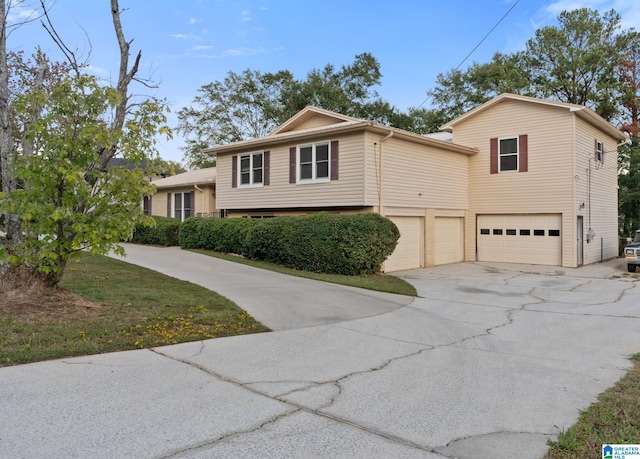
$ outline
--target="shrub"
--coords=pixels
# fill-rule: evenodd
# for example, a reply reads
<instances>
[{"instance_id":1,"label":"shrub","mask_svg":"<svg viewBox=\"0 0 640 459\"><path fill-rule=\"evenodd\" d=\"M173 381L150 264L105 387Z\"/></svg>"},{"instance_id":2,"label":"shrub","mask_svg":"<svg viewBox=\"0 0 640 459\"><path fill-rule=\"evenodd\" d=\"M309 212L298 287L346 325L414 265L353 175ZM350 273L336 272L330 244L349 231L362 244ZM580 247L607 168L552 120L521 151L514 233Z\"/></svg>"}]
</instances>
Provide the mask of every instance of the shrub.
<instances>
[{"instance_id":1,"label":"shrub","mask_svg":"<svg viewBox=\"0 0 640 459\"><path fill-rule=\"evenodd\" d=\"M253 227L247 235L244 255L250 258L263 260L302 270L350 275L378 272L382 263L394 251L399 235L397 227L389 220L377 214L334 215L325 213L319 213L302 217L281 217L262 220Z\"/></svg>"},{"instance_id":2,"label":"shrub","mask_svg":"<svg viewBox=\"0 0 640 459\"><path fill-rule=\"evenodd\" d=\"M307 271L353 275L379 272L382 263L394 251L399 235L398 228L389 220L374 213L345 215L318 213L308 216L294 217L290 216L262 219L235 218L225 219L216 218L188 219L180 226L180 244L183 249L199 248L227 253L242 254L248 258L265 261Z\"/></svg>"},{"instance_id":3,"label":"shrub","mask_svg":"<svg viewBox=\"0 0 640 459\"><path fill-rule=\"evenodd\" d=\"M225 218L194 218L185 220L180 227L180 246L185 249L198 248L220 252L242 254L247 230L252 226L255 220L240 218L227 219Z\"/></svg>"},{"instance_id":4,"label":"shrub","mask_svg":"<svg viewBox=\"0 0 640 459\"><path fill-rule=\"evenodd\" d=\"M199 217L190 217L183 221L179 228L179 244L182 249L192 249L199 248L200 244L199 237L199 227L202 223L203 219Z\"/></svg>"},{"instance_id":5,"label":"shrub","mask_svg":"<svg viewBox=\"0 0 640 459\"><path fill-rule=\"evenodd\" d=\"M232 219L222 219L223 222L219 229L221 241L220 242L220 250L228 253L243 254L245 250L246 238L249 231L255 224L258 220L246 218L234 218Z\"/></svg>"},{"instance_id":6,"label":"shrub","mask_svg":"<svg viewBox=\"0 0 640 459\"><path fill-rule=\"evenodd\" d=\"M179 245L179 239L178 234L180 226L180 222L172 218L156 216L151 216L155 221L155 226L136 225L132 238L132 242L151 245L174 246Z\"/></svg>"}]
</instances>

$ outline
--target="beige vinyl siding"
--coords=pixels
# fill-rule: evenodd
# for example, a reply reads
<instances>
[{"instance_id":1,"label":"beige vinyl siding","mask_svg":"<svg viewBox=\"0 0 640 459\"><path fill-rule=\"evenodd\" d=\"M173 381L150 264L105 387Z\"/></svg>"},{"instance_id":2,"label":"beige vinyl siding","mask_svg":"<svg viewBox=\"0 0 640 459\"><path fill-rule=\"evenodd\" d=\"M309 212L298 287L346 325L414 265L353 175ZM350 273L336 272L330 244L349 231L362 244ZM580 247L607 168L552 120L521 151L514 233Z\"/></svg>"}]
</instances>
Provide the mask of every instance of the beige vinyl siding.
<instances>
[{"instance_id":1,"label":"beige vinyl siding","mask_svg":"<svg viewBox=\"0 0 640 459\"><path fill-rule=\"evenodd\" d=\"M588 264L617 257L618 253L618 206L617 183L617 161L616 140L610 138L582 120L576 119L577 142L576 147L577 155L576 174L580 177L575 180L576 192L576 201L575 205L578 215L582 215L584 219L584 234L583 239L584 263ZM595 138L604 143L604 163L596 167L594 156L594 144ZM595 234L594 240L587 244L586 236L590 225ZM591 189L589 194L589 169L591 169ZM586 203L583 209L579 207L582 202ZM572 233L576 232L575 225Z\"/></svg>"},{"instance_id":2,"label":"beige vinyl siding","mask_svg":"<svg viewBox=\"0 0 640 459\"><path fill-rule=\"evenodd\" d=\"M171 189L166 189L158 190L153 196L151 210L153 215L167 217L167 194L178 192L190 192L195 194L195 206L192 210L193 216L197 213L210 213L216 211L215 189L212 185L204 186L198 186L202 191L197 190L194 186L178 187Z\"/></svg>"},{"instance_id":3,"label":"beige vinyl siding","mask_svg":"<svg viewBox=\"0 0 640 459\"><path fill-rule=\"evenodd\" d=\"M162 216L167 217L167 190L160 190L155 193L152 197L151 208L151 214L155 216Z\"/></svg>"},{"instance_id":4,"label":"beige vinyl siding","mask_svg":"<svg viewBox=\"0 0 640 459\"><path fill-rule=\"evenodd\" d=\"M480 154L469 158L470 210L476 213L563 213L571 210L573 199L573 167L572 114L566 110L523 102L506 101L455 127L454 142L477 147ZM528 134L528 172L510 171L490 174L490 139L514 137Z\"/></svg>"},{"instance_id":5,"label":"beige vinyl siding","mask_svg":"<svg viewBox=\"0 0 640 459\"><path fill-rule=\"evenodd\" d=\"M270 147L270 185L252 188L232 188L232 154L222 154L217 157L218 176L217 191L217 207L223 209L239 209L266 208L271 209L351 206L355 207L364 205L364 192L363 133L331 137L321 137L311 140L306 140L302 143L295 141ZM302 144L339 140L339 179L321 183L289 184L289 148Z\"/></svg>"},{"instance_id":6,"label":"beige vinyl siding","mask_svg":"<svg viewBox=\"0 0 640 459\"><path fill-rule=\"evenodd\" d=\"M479 148L479 154L469 158L469 209L472 214L562 214L562 266L576 266L575 245L575 200L574 196L575 178L575 143L574 114L568 110L550 106L507 100L483 112L482 116L472 117L454 128L454 142ZM528 135L528 172L511 171L490 174L490 139L516 137L520 135ZM474 243L467 238L468 243Z\"/></svg>"},{"instance_id":7,"label":"beige vinyl siding","mask_svg":"<svg viewBox=\"0 0 640 459\"><path fill-rule=\"evenodd\" d=\"M382 181L383 206L388 207L466 209L468 205L468 156L439 149L434 146L421 145L392 137L383 143L382 177L380 177L380 137L369 134L367 141L367 167L366 204L373 206L379 205L379 189Z\"/></svg>"}]
</instances>

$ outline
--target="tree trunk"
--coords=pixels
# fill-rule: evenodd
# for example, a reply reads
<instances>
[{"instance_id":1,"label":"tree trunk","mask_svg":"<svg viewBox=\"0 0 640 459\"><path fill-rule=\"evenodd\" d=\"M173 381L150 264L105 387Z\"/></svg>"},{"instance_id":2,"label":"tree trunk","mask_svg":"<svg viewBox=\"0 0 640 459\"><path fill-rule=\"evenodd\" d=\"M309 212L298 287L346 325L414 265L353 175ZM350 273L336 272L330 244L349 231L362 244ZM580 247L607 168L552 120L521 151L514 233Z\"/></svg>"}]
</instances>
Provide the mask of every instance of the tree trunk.
<instances>
[{"instance_id":1,"label":"tree trunk","mask_svg":"<svg viewBox=\"0 0 640 459\"><path fill-rule=\"evenodd\" d=\"M12 164L13 150L12 133L9 109L9 100L10 96L8 70L6 32L7 13L5 0L0 0L0 25L1 29L0 34L0 165L2 172L2 191L6 193L16 190L16 182ZM19 216L14 213L5 213L4 218L6 237L6 244L9 246L18 244L21 239L21 228Z\"/></svg>"},{"instance_id":2,"label":"tree trunk","mask_svg":"<svg viewBox=\"0 0 640 459\"><path fill-rule=\"evenodd\" d=\"M55 273L45 274L37 271L24 264L19 265L6 265L2 276L0 279L0 292L5 293L18 292L22 295L37 298L48 295L55 290L60 279Z\"/></svg>"}]
</instances>

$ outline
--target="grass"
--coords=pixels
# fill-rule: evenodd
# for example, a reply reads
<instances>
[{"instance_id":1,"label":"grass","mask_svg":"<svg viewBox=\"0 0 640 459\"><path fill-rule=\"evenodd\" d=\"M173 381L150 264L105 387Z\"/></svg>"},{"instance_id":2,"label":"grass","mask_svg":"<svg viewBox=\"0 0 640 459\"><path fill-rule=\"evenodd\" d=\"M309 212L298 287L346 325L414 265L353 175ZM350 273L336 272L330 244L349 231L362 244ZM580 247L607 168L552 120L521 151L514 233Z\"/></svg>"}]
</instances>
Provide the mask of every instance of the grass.
<instances>
[{"instance_id":1,"label":"grass","mask_svg":"<svg viewBox=\"0 0 640 459\"><path fill-rule=\"evenodd\" d=\"M64 357L137 349L226 336L269 331L228 299L197 285L171 278L150 270L107 257L85 255L69 263L60 286L78 295L55 294L35 305L18 301L11 305L4 297L0 317L0 366L5 366Z\"/></svg>"},{"instance_id":2,"label":"grass","mask_svg":"<svg viewBox=\"0 0 640 459\"><path fill-rule=\"evenodd\" d=\"M636 354L632 359L635 363L625 376L613 386L599 396L598 401L581 413L576 424L565 431L560 431L558 440L549 442L550 448L544 459L600 459L602 455L602 444L640 444L640 354Z\"/></svg>"},{"instance_id":3,"label":"grass","mask_svg":"<svg viewBox=\"0 0 640 459\"><path fill-rule=\"evenodd\" d=\"M317 273L297 270L290 268L265 262L247 259L239 256L199 249L193 249L192 251L198 253L222 259L284 274L327 282L356 287L371 290L413 296L417 296L417 292L413 286L404 280L394 276L382 274L376 274L356 276L350 276L331 274Z\"/></svg>"},{"instance_id":4,"label":"grass","mask_svg":"<svg viewBox=\"0 0 640 459\"><path fill-rule=\"evenodd\" d=\"M0 366L5 366L66 357L153 347L269 330L228 299L197 285L165 276L159 273L118 260L106 257L84 255L68 264L60 286L64 290L35 304L27 302L28 298L3 298L0 307ZM415 288L401 278L385 275L345 276L304 272L270 264L207 251L197 251L208 255L286 274L379 291L416 296Z\"/></svg>"}]
</instances>

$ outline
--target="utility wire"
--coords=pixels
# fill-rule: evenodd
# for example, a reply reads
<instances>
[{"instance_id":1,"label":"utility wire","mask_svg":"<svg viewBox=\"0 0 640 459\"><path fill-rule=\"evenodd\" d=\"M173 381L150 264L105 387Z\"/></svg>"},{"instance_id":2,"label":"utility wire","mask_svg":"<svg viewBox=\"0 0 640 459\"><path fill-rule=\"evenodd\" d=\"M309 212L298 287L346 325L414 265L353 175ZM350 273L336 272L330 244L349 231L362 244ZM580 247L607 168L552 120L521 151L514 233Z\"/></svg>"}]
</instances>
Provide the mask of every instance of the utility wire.
<instances>
[{"instance_id":1,"label":"utility wire","mask_svg":"<svg viewBox=\"0 0 640 459\"><path fill-rule=\"evenodd\" d=\"M510 13L515 7L519 2L521 0L516 0L515 2L509 9L491 29L477 44L467 55L455 68L454 71L459 69L466 61L481 45L491 34ZM421 108L428 100L428 96L417 108Z\"/></svg>"}]
</instances>

